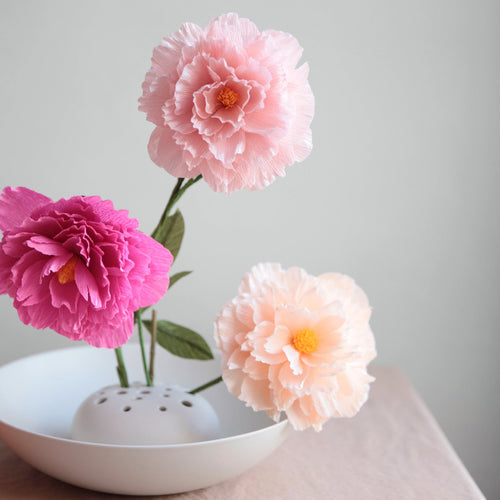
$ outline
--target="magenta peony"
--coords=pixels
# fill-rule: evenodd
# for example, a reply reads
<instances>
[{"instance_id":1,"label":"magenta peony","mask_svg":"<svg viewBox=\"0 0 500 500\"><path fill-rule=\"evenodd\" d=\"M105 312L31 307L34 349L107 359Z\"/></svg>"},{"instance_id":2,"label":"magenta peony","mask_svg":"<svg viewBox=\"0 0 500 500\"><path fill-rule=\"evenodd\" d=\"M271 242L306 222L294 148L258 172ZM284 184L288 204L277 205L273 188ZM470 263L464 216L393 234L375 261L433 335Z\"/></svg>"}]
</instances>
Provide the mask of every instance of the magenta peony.
<instances>
[{"instance_id":1,"label":"magenta peony","mask_svg":"<svg viewBox=\"0 0 500 500\"><path fill-rule=\"evenodd\" d=\"M285 167L305 159L311 151L312 143L310 126L314 111L314 98L308 82L308 64L296 68L302 53L301 47L292 35L274 30L260 32L249 19L241 19L235 14L228 14L211 21L205 30L194 24L184 24L179 31L162 40L161 44L154 49L151 68L145 78L139 109L147 113L147 119L157 125L149 141L149 153L153 161L176 177L192 178L201 174L213 190L228 193L244 188L252 190L260 189L271 183L276 177L285 175Z\"/></svg>"},{"instance_id":2,"label":"magenta peony","mask_svg":"<svg viewBox=\"0 0 500 500\"><path fill-rule=\"evenodd\" d=\"M168 274L173 258L169 251L151 238L136 230L139 222L129 218L127 212L114 210L112 202L95 197L74 197L54 202L45 196L26 188L7 188L0 194L0 230L4 233L0 245L0 293L6 293L13 297L20 319L36 328L50 328L72 340L83 340L94 346L114 348L124 344L133 332L133 314L136 309L156 303L167 290L169 281Z\"/></svg>"},{"instance_id":3,"label":"magenta peony","mask_svg":"<svg viewBox=\"0 0 500 500\"><path fill-rule=\"evenodd\" d=\"M281 411L285 412L293 427L300 430L312 426L318 431L330 417L349 417L355 415L368 397L369 383L374 379L366 372L366 365L376 356L374 340L369 324L371 310L366 296L350 277L331 273L315 277L298 268L283 270L279 264L257 264L245 277L240 286L238 296L222 308L215 322L215 338L223 358L223 378L230 392L255 410L264 410L277 422Z\"/></svg>"}]
</instances>

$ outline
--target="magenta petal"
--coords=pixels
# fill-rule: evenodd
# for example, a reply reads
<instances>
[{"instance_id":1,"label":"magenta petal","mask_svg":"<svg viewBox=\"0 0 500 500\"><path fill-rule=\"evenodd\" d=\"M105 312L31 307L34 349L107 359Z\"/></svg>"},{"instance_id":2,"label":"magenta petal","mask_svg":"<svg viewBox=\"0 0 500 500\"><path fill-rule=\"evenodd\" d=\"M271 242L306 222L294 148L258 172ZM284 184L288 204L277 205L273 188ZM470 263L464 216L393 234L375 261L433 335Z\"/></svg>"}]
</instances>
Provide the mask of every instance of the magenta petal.
<instances>
[{"instance_id":1,"label":"magenta petal","mask_svg":"<svg viewBox=\"0 0 500 500\"><path fill-rule=\"evenodd\" d=\"M62 245L61 243L55 242L50 238L43 236L39 235L35 235L29 239L26 243L27 246L36 250L40 253L44 255L55 256L66 256L66 259L70 259L71 255Z\"/></svg>"},{"instance_id":2,"label":"magenta petal","mask_svg":"<svg viewBox=\"0 0 500 500\"><path fill-rule=\"evenodd\" d=\"M101 200L101 198L97 196L84 197L84 201L92 206L92 210L98 217L99 222L106 223L111 223L112 225L130 229L136 229L139 225L138 220L130 217L127 210L118 210L114 208L112 201L108 200Z\"/></svg>"},{"instance_id":3,"label":"magenta petal","mask_svg":"<svg viewBox=\"0 0 500 500\"><path fill-rule=\"evenodd\" d=\"M22 302L34 296L34 303L40 302L40 298L36 296L41 292L43 293L42 276L42 272L44 265L44 260L38 260L29 266L24 272L22 276L21 284L17 291L16 299Z\"/></svg>"},{"instance_id":4,"label":"magenta petal","mask_svg":"<svg viewBox=\"0 0 500 500\"><path fill-rule=\"evenodd\" d=\"M10 272L10 279L13 283L17 287L21 286L23 277L26 270L32 265L37 262L41 261L45 262L45 259L40 257L38 253L34 251L28 251L19 255L21 256L15 256L10 262L9 270ZM8 260L5 265L8 265ZM38 277L41 279L41 276Z\"/></svg>"},{"instance_id":5,"label":"magenta petal","mask_svg":"<svg viewBox=\"0 0 500 500\"><path fill-rule=\"evenodd\" d=\"M102 302L99 294L99 290L95 278L81 262L78 262L75 269L75 280L78 290L84 299L88 301L96 308L102 307Z\"/></svg>"},{"instance_id":6,"label":"magenta petal","mask_svg":"<svg viewBox=\"0 0 500 500\"><path fill-rule=\"evenodd\" d=\"M40 329L49 328L53 328L57 321L58 315L58 310L51 307L50 298L47 294L41 303L37 303L36 305L28 306L14 302L14 306L17 307L19 318L25 324L29 324L35 328Z\"/></svg>"},{"instance_id":7,"label":"magenta petal","mask_svg":"<svg viewBox=\"0 0 500 500\"><path fill-rule=\"evenodd\" d=\"M86 339L87 343L96 347L107 348L116 348L126 343L133 333L134 322L133 317L133 313L131 311L122 317L120 321L110 327L101 330L97 329L94 333Z\"/></svg>"},{"instance_id":8,"label":"magenta petal","mask_svg":"<svg viewBox=\"0 0 500 500\"><path fill-rule=\"evenodd\" d=\"M10 271L12 264L12 259L5 255L0 245L0 294L7 294L11 288L12 284L11 277L11 271Z\"/></svg>"},{"instance_id":9,"label":"magenta petal","mask_svg":"<svg viewBox=\"0 0 500 500\"><path fill-rule=\"evenodd\" d=\"M142 289L141 287L138 307L144 307L158 301L167 291L169 283L168 272L173 262L173 257L171 253L158 243L145 235L139 233L140 243L143 248L146 248L151 258L150 267L150 272L144 278Z\"/></svg>"},{"instance_id":10,"label":"magenta petal","mask_svg":"<svg viewBox=\"0 0 500 500\"><path fill-rule=\"evenodd\" d=\"M168 272L173 259L170 252L151 238L136 230L138 222L128 216L128 211L114 209L113 204L96 196L86 197L77 196L37 206L18 225L10 228L0 242L0 293L7 293L12 296L21 321L37 328L50 328L70 339L81 340L98 347L119 347L129 338L133 330L133 313L138 307L152 305L162 297L168 286Z\"/></svg>"},{"instance_id":11,"label":"magenta petal","mask_svg":"<svg viewBox=\"0 0 500 500\"><path fill-rule=\"evenodd\" d=\"M55 276L50 280L49 287L51 296L51 300L52 306L56 308L60 308L64 306L68 309L70 313L75 313L78 299L78 295L76 287L73 283L69 284L60 284L56 276Z\"/></svg>"},{"instance_id":12,"label":"magenta petal","mask_svg":"<svg viewBox=\"0 0 500 500\"><path fill-rule=\"evenodd\" d=\"M68 262L72 255L68 251L66 255L53 257L46 260L44 266L42 270L41 276L44 277L56 272Z\"/></svg>"},{"instance_id":13,"label":"magenta petal","mask_svg":"<svg viewBox=\"0 0 500 500\"><path fill-rule=\"evenodd\" d=\"M50 198L24 187L20 187L14 188L6 186L0 195L0 230L4 232L22 224L22 223L32 212L36 208L47 203L51 202Z\"/></svg>"}]
</instances>

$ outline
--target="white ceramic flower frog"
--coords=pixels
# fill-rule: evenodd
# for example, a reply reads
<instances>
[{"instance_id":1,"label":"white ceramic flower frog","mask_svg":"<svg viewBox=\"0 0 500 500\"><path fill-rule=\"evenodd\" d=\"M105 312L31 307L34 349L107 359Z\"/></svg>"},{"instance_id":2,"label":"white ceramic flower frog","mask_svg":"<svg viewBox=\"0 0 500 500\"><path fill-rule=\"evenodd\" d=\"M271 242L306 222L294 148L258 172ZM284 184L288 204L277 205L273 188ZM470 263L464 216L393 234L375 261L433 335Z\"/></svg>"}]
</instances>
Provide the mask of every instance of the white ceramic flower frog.
<instances>
[{"instance_id":1,"label":"white ceramic flower frog","mask_svg":"<svg viewBox=\"0 0 500 500\"><path fill-rule=\"evenodd\" d=\"M197 442L220 438L220 424L217 414L208 401L199 395L192 395L177 386L158 385L151 387L135 382L128 389L117 385L107 386L90 395L79 407L74 417L72 428L72 436L74 440L88 442L123 445L161 445Z\"/></svg>"}]
</instances>

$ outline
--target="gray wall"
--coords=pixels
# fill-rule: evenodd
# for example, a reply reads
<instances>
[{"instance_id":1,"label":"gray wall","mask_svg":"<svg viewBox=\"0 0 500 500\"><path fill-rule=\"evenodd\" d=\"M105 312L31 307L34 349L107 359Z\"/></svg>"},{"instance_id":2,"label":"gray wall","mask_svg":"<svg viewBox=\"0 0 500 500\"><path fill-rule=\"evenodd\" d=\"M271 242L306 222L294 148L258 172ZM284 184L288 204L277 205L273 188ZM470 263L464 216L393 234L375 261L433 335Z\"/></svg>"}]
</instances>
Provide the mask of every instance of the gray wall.
<instances>
[{"instance_id":1,"label":"gray wall","mask_svg":"<svg viewBox=\"0 0 500 500\"><path fill-rule=\"evenodd\" d=\"M152 126L137 109L137 100L154 44L188 20L202 25L220 13L234 11L253 20L262 29L273 28L291 32L299 38L311 67L310 81L316 97L313 153L304 163L289 168L287 177L257 193L216 194L200 182L182 202L188 233L176 269L195 269L195 273L174 288L159 308L163 315L192 326L211 339L211 323L220 306L234 295L241 276L257 261L280 261L284 266L299 265L314 274L337 270L351 275L366 291L374 308L372 324L379 348L377 362L401 367L426 401L474 478L489 498L500 498L499 310L500 252L499 212L500 114L500 2L496 1L318 1L222 1L37 1L1 0L0 5L0 157L1 185L30 186L56 199L76 194L100 194L139 219L145 233L152 230L174 181L148 159L146 146ZM31 353L71 344L51 331L40 332L21 325L8 297L1 297L0 363Z\"/></svg>"}]
</instances>

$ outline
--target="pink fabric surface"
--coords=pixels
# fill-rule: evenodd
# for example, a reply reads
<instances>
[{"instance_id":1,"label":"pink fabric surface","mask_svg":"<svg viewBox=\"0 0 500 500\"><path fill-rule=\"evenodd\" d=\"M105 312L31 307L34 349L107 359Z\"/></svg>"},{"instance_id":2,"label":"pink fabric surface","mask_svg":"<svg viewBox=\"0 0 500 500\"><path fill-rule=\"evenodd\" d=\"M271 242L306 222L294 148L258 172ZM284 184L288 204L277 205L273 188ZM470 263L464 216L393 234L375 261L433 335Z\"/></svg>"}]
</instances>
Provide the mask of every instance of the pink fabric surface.
<instances>
[{"instance_id":1,"label":"pink fabric surface","mask_svg":"<svg viewBox=\"0 0 500 500\"><path fill-rule=\"evenodd\" d=\"M312 430L292 433L281 447L257 466L237 478L203 490L168 496L146 497L151 499L167 498L171 500L252 500L297 499L374 500L431 499L436 500L485 499L425 405L401 372L395 368L376 366L369 370L377 379L372 386L370 398L357 416L352 419L330 421L319 434ZM124 497L93 492L71 486L48 477L25 464L0 443L0 499L37 499L41 498L62 499L107 499Z\"/></svg>"}]
</instances>

